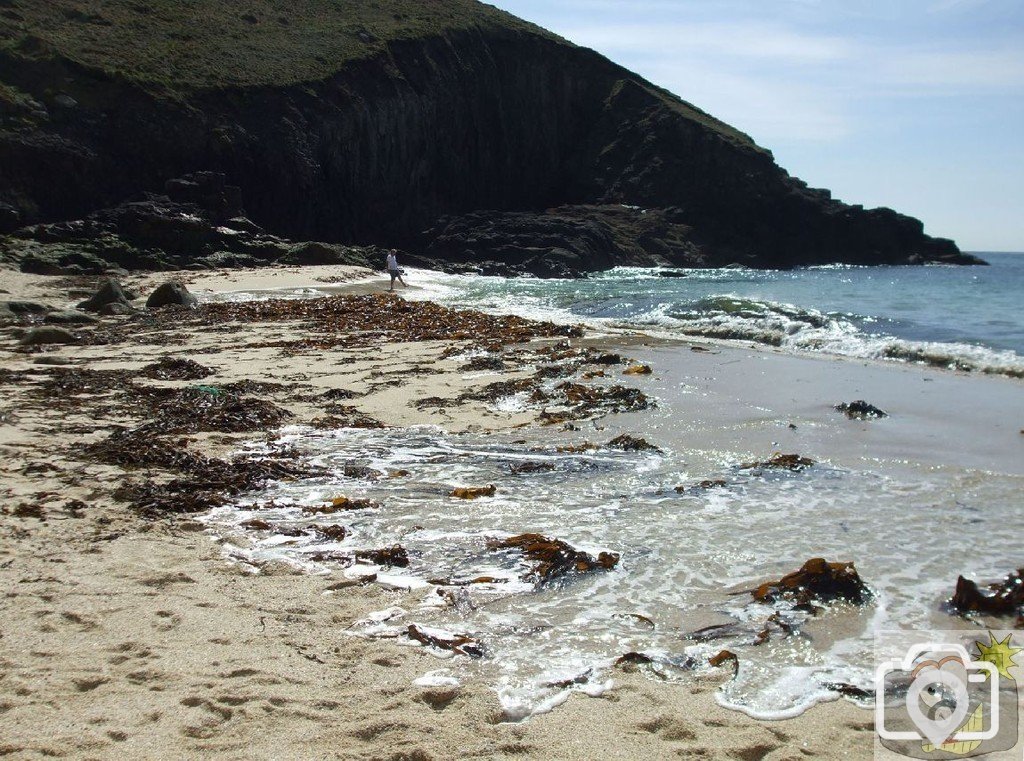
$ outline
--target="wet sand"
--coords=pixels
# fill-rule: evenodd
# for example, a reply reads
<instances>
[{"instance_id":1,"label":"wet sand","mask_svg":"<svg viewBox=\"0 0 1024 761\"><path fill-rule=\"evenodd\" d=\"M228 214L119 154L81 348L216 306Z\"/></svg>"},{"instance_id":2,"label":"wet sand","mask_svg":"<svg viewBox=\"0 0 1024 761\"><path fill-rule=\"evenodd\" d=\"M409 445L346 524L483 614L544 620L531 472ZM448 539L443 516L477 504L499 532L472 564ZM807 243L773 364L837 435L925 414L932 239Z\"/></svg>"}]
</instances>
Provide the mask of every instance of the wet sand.
<instances>
[{"instance_id":1,"label":"wet sand","mask_svg":"<svg viewBox=\"0 0 1024 761\"><path fill-rule=\"evenodd\" d=\"M872 715L844 700L822 705L794 720L762 723L716 705L715 690L730 675L724 670L689 684L662 684L637 674L615 674L615 688L598 699L575 694L558 710L522 723L502 723L498 700L487 686L465 681L459 689L413 686L415 678L443 664L420 649L346 636L345 629L367 613L394 605L401 595L372 585L327 592L337 577L303 575L284 565L252 570L230 562L191 518L142 519L111 494L123 472L82 458L82 446L133 420L109 419L96 407L70 414L27 401L27 386L5 382L0 430L2 462L0 578L7 593L0 605L0 749L14 757L63 756L73 757L376 758L524 757L563 758L868 758L873 748ZM661 345L637 346L629 354L651 362L657 373L634 382L657 396L659 385L684 383L694 388L689 415L671 422L705 441L758 453L798 444L842 461L908 455L982 463L1019 454L1021 424L1006 412L1022 409L1020 384L915 368L790 357L718 346L708 353ZM440 411L411 404L417 399L450 394L485 382L461 371L458 362L439 359L446 342L393 343L285 357L267 338L294 339L295 325L252 325L233 332L181 331L172 345L144 332L119 345L58 347L44 353L85 368L134 370L163 356L188 357L217 370L208 383L224 384L248 379L368 393L346 403L389 425L436 423L456 432L529 424L533 413L500 414L474 403ZM311 281L308 272L187 275L192 289L294 287ZM78 300L61 280L2 272L0 285L16 298L43 298L58 306ZM828 405L859 398L902 411L883 429L837 417ZM45 373L51 369L16 351L16 336L3 328L0 349L3 370ZM201 434L192 437L192 448L217 457L234 450L253 434ZM285 392L268 396L302 421L322 413L316 403L291 401ZM366 272L315 267L314 278L359 278ZM131 278L142 289L167 276ZM628 430L629 414L614 421Z\"/></svg>"},{"instance_id":2,"label":"wet sand","mask_svg":"<svg viewBox=\"0 0 1024 761\"><path fill-rule=\"evenodd\" d=\"M670 419L655 410L648 414L655 422L699 441L699 447L751 453L752 457L778 450L813 453L846 468L881 462L897 467L902 461L937 466L950 465L1017 475L1024 474L1024 383L1014 379L950 371L917 365L816 356L798 356L762 347L749 348L707 343L692 351L689 344L636 339L627 342L636 358L651 365L656 371L646 386L655 396L672 394L674 401ZM852 420L836 412L835 405L862 399L892 414L884 420ZM628 426L630 422L625 415L616 422Z\"/></svg>"}]
</instances>

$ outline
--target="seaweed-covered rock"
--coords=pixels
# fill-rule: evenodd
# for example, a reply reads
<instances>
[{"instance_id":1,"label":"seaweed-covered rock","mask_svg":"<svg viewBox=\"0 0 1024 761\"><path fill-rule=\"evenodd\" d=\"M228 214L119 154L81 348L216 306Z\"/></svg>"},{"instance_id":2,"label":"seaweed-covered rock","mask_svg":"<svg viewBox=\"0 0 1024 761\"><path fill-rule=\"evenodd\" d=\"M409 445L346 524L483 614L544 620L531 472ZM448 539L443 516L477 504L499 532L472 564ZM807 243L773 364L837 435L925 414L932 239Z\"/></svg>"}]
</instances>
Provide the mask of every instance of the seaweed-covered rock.
<instances>
[{"instance_id":1,"label":"seaweed-covered rock","mask_svg":"<svg viewBox=\"0 0 1024 761\"><path fill-rule=\"evenodd\" d=\"M356 553L356 559L363 561L386 567L407 567L409 564L408 554L405 548L400 545L395 545L392 547L368 550L358 550Z\"/></svg>"},{"instance_id":2,"label":"seaweed-covered rock","mask_svg":"<svg viewBox=\"0 0 1024 761\"><path fill-rule=\"evenodd\" d=\"M527 578L534 578L540 583L548 582L570 574L582 574L595 571L613 569L619 561L619 554L610 552L600 552L596 558L588 553L577 550L564 541L533 533L529 533L498 540L488 540L488 547L493 550L519 550L533 565L533 569L527 574Z\"/></svg>"},{"instance_id":3,"label":"seaweed-covered rock","mask_svg":"<svg viewBox=\"0 0 1024 761\"><path fill-rule=\"evenodd\" d=\"M782 577L779 581L767 582L751 592L755 600L762 602L774 602L780 600L791 600L800 605L807 605L817 602L828 602L839 600L857 604L865 604L872 596L871 591L862 580L856 570L853 563L829 562L822 558L809 559L799 570Z\"/></svg>"},{"instance_id":4,"label":"seaweed-covered rock","mask_svg":"<svg viewBox=\"0 0 1024 761\"><path fill-rule=\"evenodd\" d=\"M767 469L784 470L799 472L805 468L815 465L814 460L795 454L786 454L778 453L766 460L742 464L740 468L746 470L763 470Z\"/></svg>"},{"instance_id":5,"label":"seaweed-covered rock","mask_svg":"<svg viewBox=\"0 0 1024 761\"><path fill-rule=\"evenodd\" d=\"M624 434L615 438L608 442L607 447L613 449L630 452L640 452L644 451L661 452L660 448L648 442L642 438L632 436L628 434Z\"/></svg>"},{"instance_id":6,"label":"seaweed-covered rock","mask_svg":"<svg viewBox=\"0 0 1024 761\"><path fill-rule=\"evenodd\" d=\"M863 400L858 400L848 403L843 403L836 405L834 409L845 414L848 418L853 419L883 418L888 417L887 413L871 404Z\"/></svg>"},{"instance_id":7,"label":"seaweed-covered rock","mask_svg":"<svg viewBox=\"0 0 1024 761\"><path fill-rule=\"evenodd\" d=\"M1024 567L1010 574L1003 580L983 587L973 581L962 576L958 577L955 591L949 602L951 608L960 613L980 613L998 616L1018 616L1020 622L1024 624Z\"/></svg>"}]
</instances>

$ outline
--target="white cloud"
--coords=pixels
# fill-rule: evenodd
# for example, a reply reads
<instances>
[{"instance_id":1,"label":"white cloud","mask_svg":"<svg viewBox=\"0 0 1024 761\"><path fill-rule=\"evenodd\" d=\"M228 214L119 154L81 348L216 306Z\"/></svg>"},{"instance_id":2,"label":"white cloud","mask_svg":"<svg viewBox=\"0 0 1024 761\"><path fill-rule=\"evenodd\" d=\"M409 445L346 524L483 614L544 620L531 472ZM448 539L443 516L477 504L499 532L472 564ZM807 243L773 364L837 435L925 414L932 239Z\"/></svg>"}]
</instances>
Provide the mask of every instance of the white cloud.
<instances>
[{"instance_id":1,"label":"white cloud","mask_svg":"<svg viewBox=\"0 0 1024 761\"><path fill-rule=\"evenodd\" d=\"M886 111L885 98L938 97L1004 93L1017 97L1024 86L1024 45L977 49L964 45L919 38L911 43L853 35L815 33L793 24L737 21L608 24L596 21L562 30L573 41L596 49L745 132L764 144L782 140L833 142L846 138Z\"/></svg>"},{"instance_id":2,"label":"white cloud","mask_svg":"<svg viewBox=\"0 0 1024 761\"><path fill-rule=\"evenodd\" d=\"M903 51L899 50L876 51L877 74L880 84L898 87L904 94L927 95L958 95L1024 88L1024 52L1020 47L1000 50L961 50L935 49Z\"/></svg>"},{"instance_id":3,"label":"white cloud","mask_svg":"<svg viewBox=\"0 0 1024 761\"><path fill-rule=\"evenodd\" d=\"M751 135L757 142L770 147L772 142L783 140L798 140L816 142L833 142L848 136L851 131L851 120L842 100L826 88L776 77L734 73L693 59L676 59L646 66L643 73L653 81L720 119Z\"/></svg>"}]
</instances>

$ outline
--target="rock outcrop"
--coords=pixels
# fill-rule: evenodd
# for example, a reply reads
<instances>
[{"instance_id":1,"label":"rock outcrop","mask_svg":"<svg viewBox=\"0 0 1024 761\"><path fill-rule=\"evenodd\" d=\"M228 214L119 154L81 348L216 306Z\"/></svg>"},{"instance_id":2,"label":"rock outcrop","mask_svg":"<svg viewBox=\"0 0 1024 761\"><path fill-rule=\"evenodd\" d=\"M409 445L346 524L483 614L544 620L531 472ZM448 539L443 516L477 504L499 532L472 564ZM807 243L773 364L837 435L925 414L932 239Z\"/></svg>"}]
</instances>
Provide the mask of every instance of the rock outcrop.
<instances>
[{"instance_id":1,"label":"rock outcrop","mask_svg":"<svg viewBox=\"0 0 1024 761\"><path fill-rule=\"evenodd\" d=\"M376 249L311 242L296 243L267 233L244 215L239 203L240 189L226 184L223 173L202 172L168 180L163 194L147 193L113 207L98 210L81 219L23 227L0 241L0 257L18 265L22 271L38 274L98 274L128 270L200 269L267 266L273 264L346 264L364 266L383 260L384 254ZM130 312L130 304L116 294L103 291L80 307L94 311L119 301Z\"/></svg>"},{"instance_id":2,"label":"rock outcrop","mask_svg":"<svg viewBox=\"0 0 1024 761\"><path fill-rule=\"evenodd\" d=\"M148 266L154 249L185 260L208 256L235 232L255 236L253 243L226 248L229 264L262 259L269 243L256 226L291 239L400 246L454 262L490 261L537 274L569 274L629 262L663 262L678 266L737 262L754 266L789 266L825 262L877 263L974 262L950 241L925 236L920 222L887 209L868 210L839 202L790 176L747 136L590 50L585 50L475 0L384 0L337 4L321 0L287 7L255 0L243 8L210 0L163 6L158 14L131 0L67 0L56 6L31 0L4 0L0 25L0 232L25 224L87 218L98 209L118 206L116 225L135 245L119 261L122 267ZM638 207L659 221L642 242L625 239L620 231L646 228L646 220L624 219L620 204ZM184 207L203 208L233 233L213 231L189 217ZM152 197L131 208L118 207L125 199L161 190L172 205ZM84 254L76 266L88 270L97 263ZM206 170L225 176L229 182L204 180ZM237 219L243 202L254 223ZM484 239L473 231L478 222L488 230ZM45 272L47 260L27 264Z\"/></svg>"}]
</instances>

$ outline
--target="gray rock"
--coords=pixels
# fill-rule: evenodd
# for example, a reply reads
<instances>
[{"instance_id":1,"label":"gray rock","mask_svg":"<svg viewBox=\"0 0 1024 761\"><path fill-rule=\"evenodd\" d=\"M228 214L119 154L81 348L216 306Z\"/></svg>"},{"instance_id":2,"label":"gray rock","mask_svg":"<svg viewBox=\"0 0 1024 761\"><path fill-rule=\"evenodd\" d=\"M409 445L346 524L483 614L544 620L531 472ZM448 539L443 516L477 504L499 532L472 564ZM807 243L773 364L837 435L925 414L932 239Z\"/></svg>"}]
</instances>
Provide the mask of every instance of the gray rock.
<instances>
[{"instance_id":1,"label":"gray rock","mask_svg":"<svg viewBox=\"0 0 1024 761\"><path fill-rule=\"evenodd\" d=\"M130 304L118 302L114 302L103 305L98 311L98 313L105 316L117 316L130 314L134 312L135 308Z\"/></svg>"},{"instance_id":2,"label":"gray rock","mask_svg":"<svg viewBox=\"0 0 1024 761\"><path fill-rule=\"evenodd\" d=\"M61 366L74 364L73 360L69 358L57 355L45 355L34 358L32 361L33 364L44 365L50 365Z\"/></svg>"},{"instance_id":3,"label":"gray rock","mask_svg":"<svg viewBox=\"0 0 1024 761\"><path fill-rule=\"evenodd\" d=\"M295 245L290 252L282 261L287 264L308 265L330 265L341 264L346 261L345 251L344 247L317 242L307 242Z\"/></svg>"},{"instance_id":4,"label":"gray rock","mask_svg":"<svg viewBox=\"0 0 1024 761\"><path fill-rule=\"evenodd\" d=\"M25 301L19 300L9 300L7 301L0 301L0 310L6 311L17 315L40 314L50 311L52 307L40 302Z\"/></svg>"},{"instance_id":5,"label":"gray rock","mask_svg":"<svg viewBox=\"0 0 1024 761\"><path fill-rule=\"evenodd\" d=\"M20 341L21 344L27 346L53 344L75 344L79 343L78 338L72 333L66 329L54 326L40 326L26 331Z\"/></svg>"},{"instance_id":6,"label":"gray rock","mask_svg":"<svg viewBox=\"0 0 1024 761\"><path fill-rule=\"evenodd\" d=\"M190 293L184 284L179 281L172 280L160 285L148 298L146 304L147 308L157 308L175 305L194 307L198 305L198 301L194 295Z\"/></svg>"},{"instance_id":7,"label":"gray rock","mask_svg":"<svg viewBox=\"0 0 1024 761\"><path fill-rule=\"evenodd\" d=\"M93 296L77 305L79 309L98 312L105 306L112 304L121 304L130 307L129 301L131 297L123 289L119 282L113 278L107 278L100 286Z\"/></svg>"},{"instance_id":8,"label":"gray rock","mask_svg":"<svg viewBox=\"0 0 1024 761\"><path fill-rule=\"evenodd\" d=\"M98 322L98 319L87 313L74 309L67 309L65 310L58 310L48 313L44 318L44 322L50 324L90 324Z\"/></svg>"}]
</instances>

